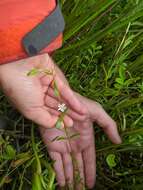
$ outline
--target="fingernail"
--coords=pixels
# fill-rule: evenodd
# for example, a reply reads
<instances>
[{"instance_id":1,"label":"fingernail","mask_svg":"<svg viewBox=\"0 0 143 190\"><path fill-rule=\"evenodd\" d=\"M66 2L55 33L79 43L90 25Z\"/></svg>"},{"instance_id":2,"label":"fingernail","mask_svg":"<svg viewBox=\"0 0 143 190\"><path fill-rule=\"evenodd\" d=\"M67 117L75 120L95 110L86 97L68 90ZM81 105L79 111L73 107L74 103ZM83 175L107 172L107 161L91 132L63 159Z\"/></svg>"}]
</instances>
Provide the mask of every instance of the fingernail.
<instances>
[{"instance_id":1,"label":"fingernail","mask_svg":"<svg viewBox=\"0 0 143 190\"><path fill-rule=\"evenodd\" d=\"M121 144L122 142L122 140L120 136L118 136L117 140L117 144Z\"/></svg>"}]
</instances>

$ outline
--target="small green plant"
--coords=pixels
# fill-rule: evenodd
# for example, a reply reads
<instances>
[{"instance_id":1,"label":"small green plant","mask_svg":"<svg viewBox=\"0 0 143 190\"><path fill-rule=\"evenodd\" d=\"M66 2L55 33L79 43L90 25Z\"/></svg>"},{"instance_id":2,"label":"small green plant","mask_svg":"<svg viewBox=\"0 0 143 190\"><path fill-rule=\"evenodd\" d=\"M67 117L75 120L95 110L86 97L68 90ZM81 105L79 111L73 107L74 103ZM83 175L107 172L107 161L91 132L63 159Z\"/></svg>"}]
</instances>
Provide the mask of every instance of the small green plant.
<instances>
[{"instance_id":1,"label":"small green plant","mask_svg":"<svg viewBox=\"0 0 143 190\"><path fill-rule=\"evenodd\" d=\"M115 160L116 157L115 154L110 154L106 157L106 161L108 165L110 168L111 169L117 165L116 161Z\"/></svg>"},{"instance_id":2,"label":"small green plant","mask_svg":"<svg viewBox=\"0 0 143 190\"><path fill-rule=\"evenodd\" d=\"M60 136L58 136L53 139L52 138L52 142L57 141L61 141L65 140L69 142L70 148L72 150L70 141L72 140L70 139L78 138L80 134L78 133L70 135L69 131L67 130L67 126L65 126L64 121L64 117L66 116L68 109L64 103L60 104L59 105L59 109L57 110L61 111L61 112L55 126L57 130L63 130L64 128L65 136L66 137ZM34 165L36 169L33 175L32 190L42 190L42 186L43 178L41 172L42 172L41 169L40 160L36 151L36 149L34 141L34 132L32 127L32 141L33 149L35 156L35 161ZM85 188L80 175L78 164L75 158L74 153L71 152L71 156L73 164L74 170L74 181L75 187L80 184L81 184L81 190L84 190ZM47 75L52 74L53 74L53 71L43 70L39 70L35 68L32 69L32 70L28 72L27 76L34 76L38 74L43 73ZM58 98L59 103L61 103L62 102L60 92L58 88L58 86L55 80L52 81L52 86L54 90L55 97ZM74 188L72 184L71 185L67 185L67 190L74 190Z\"/></svg>"},{"instance_id":3,"label":"small green plant","mask_svg":"<svg viewBox=\"0 0 143 190\"><path fill-rule=\"evenodd\" d=\"M40 74L53 75L53 71L52 71L48 69L42 69L34 68L30 70L27 74L27 76L34 76Z\"/></svg>"}]
</instances>

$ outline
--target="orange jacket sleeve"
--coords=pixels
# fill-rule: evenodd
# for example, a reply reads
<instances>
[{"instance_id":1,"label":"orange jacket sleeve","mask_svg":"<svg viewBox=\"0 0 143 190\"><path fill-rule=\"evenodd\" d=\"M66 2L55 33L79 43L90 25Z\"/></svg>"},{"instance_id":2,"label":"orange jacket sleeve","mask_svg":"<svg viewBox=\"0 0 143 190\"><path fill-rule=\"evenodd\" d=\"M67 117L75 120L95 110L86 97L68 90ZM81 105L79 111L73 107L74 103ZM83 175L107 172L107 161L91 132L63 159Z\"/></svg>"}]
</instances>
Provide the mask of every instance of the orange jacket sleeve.
<instances>
[{"instance_id":1,"label":"orange jacket sleeve","mask_svg":"<svg viewBox=\"0 0 143 190\"><path fill-rule=\"evenodd\" d=\"M3 0L1 1L0 2L0 64L4 63L9 62L27 57L21 42L22 38L30 31L47 16L55 9L56 5L56 4L55 0L27 0L29 1L23 0ZM46 52L50 53L61 46L62 44L62 34L60 34L56 39L52 41L50 45L43 50L42 49L42 53Z\"/></svg>"}]
</instances>

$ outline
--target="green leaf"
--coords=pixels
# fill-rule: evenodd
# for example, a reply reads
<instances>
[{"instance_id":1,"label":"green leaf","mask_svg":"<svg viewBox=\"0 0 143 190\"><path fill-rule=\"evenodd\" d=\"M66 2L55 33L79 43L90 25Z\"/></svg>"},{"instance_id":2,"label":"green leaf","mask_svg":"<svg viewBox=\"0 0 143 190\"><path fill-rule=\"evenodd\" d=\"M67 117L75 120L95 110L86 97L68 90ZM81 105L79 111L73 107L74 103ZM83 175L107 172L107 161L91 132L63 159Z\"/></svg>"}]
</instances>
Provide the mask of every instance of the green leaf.
<instances>
[{"instance_id":1,"label":"green leaf","mask_svg":"<svg viewBox=\"0 0 143 190\"><path fill-rule=\"evenodd\" d=\"M121 84L116 83L115 82L114 87L119 90L123 87L122 86Z\"/></svg>"},{"instance_id":2,"label":"green leaf","mask_svg":"<svg viewBox=\"0 0 143 190\"><path fill-rule=\"evenodd\" d=\"M128 38L124 43L122 49L124 49L133 42L134 35L129 36Z\"/></svg>"},{"instance_id":3,"label":"green leaf","mask_svg":"<svg viewBox=\"0 0 143 190\"><path fill-rule=\"evenodd\" d=\"M112 23L107 25L106 27L102 29L97 31L98 32L92 32L95 30L92 30L84 36L84 40L77 40L75 44L68 43L71 44L58 52L63 52L61 53L68 51L72 49L75 49L79 47L82 48L88 47L96 41L97 42L102 39L109 34L118 31L129 24L129 22L133 22L139 19L143 16L143 1L141 1L141 2L132 9L132 8L127 11L128 10L123 11L123 13L118 17ZM83 26L80 22L78 22L78 25L75 23L73 23L71 22L72 29L73 31L68 30L68 31L65 36L65 40L69 39L71 36ZM118 3L118 1L110 1L106 2L105 7L100 8L100 11L104 8L103 12L104 10L105 12L105 8L109 8L113 3ZM86 19L86 22L91 22L91 21L93 18L93 17ZM94 19L97 17L95 17L97 13L96 13L94 17ZM112 3L110 5L106 3ZM80 24L81 24L79 28L78 26ZM105 16L104 13L103 16ZM86 24L85 22L84 26ZM75 27L76 29L76 30L74 29ZM94 10L95 12L95 9Z\"/></svg>"},{"instance_id":4,"label":"green leaf","mask_svg":"<svg viewBox=\"0 0 143 190\"><path fill-rule=\"evenodd\" d=\"M14 148L10 145L7 145L6 150L6 157L10 159L14 159L15 158L16 152Z\"/></svg>"},{"instance_id":5,"label":"green leaf","mask_svg":"<svg viewBox=\"0 0 143 190\"><path fill-rule=\"evenodd\" d=\"M109 167L112 168L116 166L117 164L115 160L116 156L113 154L109 154L106 159L106 161Z\"/></svg>"},{"instance_id":6,"label":"green leaf","mask_svg":"<svg viewBox=\"0 0 143 190\"><path fill-rule=\"evenodd\" d=\"M12 157L15 157L16 152L14 148L10 145L7 145L6 150L7 154Z\"/></svg>"},{"instance_id":7,"label":"green leaf","mask_svg":"<svg viewBox=\"0 0 143 190\"><path fill-rule=\"evenodd\" d=\"M53 140L52 138L52 142L57 141L67 140L67 137L61 136L56 136Z\"/></svg>"},{"instance_id":8,"label":"green leaf","mask_svg":"<svg viewBox=\"0 0 143 190\"><path fill-rule=\"evenodd\" d=\"M38 74L39 72L40 71L36 68L34 68L26 74L28 75L26 76L34 76Z\"/></svg>"},{"instance_id":9,"label":"green leaf","mask_svg":"<svg viewBox=\"0 0 143 190\"><path fill-rule=\"evenodd\" d=\"M32 125L31 131L32 145L33 150L36 161L36 167L35 167L37 174L39 174L40 175L42 171L41 164L38 152L36 148L36 145L34 133L34 125Z\"/></svg>"},{"instance_id":10,"label":"green leaf","mask_svg":"<svg viewBox=\"0 0 143 190\"><path fill-rule=\"evenodd\" d=\"M116 105L115 107L119 109L122 109L136 104L141 103L143 102L143 96L141 96L137 98L129 98L129 97L125 99L124 99L117 104Z\"/></svg>"},{"instance_id":11,"label":"green leaf","mask_svg":"<svg viewBox=\"0 0 143 190\"><path fill-rule=\"evenodd\" d=\"M119 71L119 75L122 80L125 80L125 77L126 65L124 62L121 66L120 64Z\"/></svg>"},{"instance_id":12,"label":"green leaf","mask_svg":"<svg viewBox=\"0 0 143 190\"><path fill-rule=\"evenodd\" d=\"M34 173L33 175L32 186L32 190L42 190L42 186L41 181L40 174Z\"/></svg>"},{"instance_id":13,"label":"green leaf","mask_svg":"<svg viewBox=\"0 0 143 190\"><path fill-rule=\"evenodd\" d=\"M70 21L72 24L73 25L68 25L67 28L67 32L65 32L64 40L66 40L73 36L74 35L85 26L89 23L97 18L102 12L106 11L109 7L115 3L116 3L116 0L104 0L104 1L103 0L99 3L98 1L95 1L93 5L93 2L92 4L89 8L88 6L88 11L84 12L82 11L80 15L81 16L74 15L71 20L70 19L71 18L68 18ZM80 2L80 6L81 8L81 4ZM84 4L86 4L85 2ZM79 14L79 11L78 12Z\"/></svg>"},{"instance_id":14,"label":"green leaf","mask_svg":"<svg viewBox=\"0 0 143 190\"><path fill-rule=\"evenodd\" d=\"M54 94L56 97L60 97L60 95L56 82L54 80Z\"/></svg>"},{"instance_id":15,"label":"green leaf","mask_svg":"<svg viewBox=\"0 0 143 190\"><path fill-rule=\"evenodd\" d=\"M53 71L52 71L48 69L44 69L43 72L47 75L53 75Z\"/></svg>"},{"instance_id":16,"label":"green leaf","mask_svg":"<svg viewBox=\"0 0 143 190\"><path fill-rule=\"evenodd\" d=\"M116 78L116 80L115 81L119 84L123 85L124 84L124 80L120 78Z\"/></svg>"},{"instance_id":17,"label":"green leaf","mask_svg":"<svg viewBox=\"0 0 143 190\"><path fill-rule=\"evenodd\" d=\"M61 119L59 118L56 123L56 128L59 129L61 128Z\"/></svg>"},{"instance_id":18,"label":"green leaf","mask_svg":"<svg viewBox=\"0 0 143 190\"><path fill-rule=\"evenodd\" d=\"M79 138L80 137L80 133L76 133L72 135L68 138L72 139Z\"/></svg>"}]
</instances>

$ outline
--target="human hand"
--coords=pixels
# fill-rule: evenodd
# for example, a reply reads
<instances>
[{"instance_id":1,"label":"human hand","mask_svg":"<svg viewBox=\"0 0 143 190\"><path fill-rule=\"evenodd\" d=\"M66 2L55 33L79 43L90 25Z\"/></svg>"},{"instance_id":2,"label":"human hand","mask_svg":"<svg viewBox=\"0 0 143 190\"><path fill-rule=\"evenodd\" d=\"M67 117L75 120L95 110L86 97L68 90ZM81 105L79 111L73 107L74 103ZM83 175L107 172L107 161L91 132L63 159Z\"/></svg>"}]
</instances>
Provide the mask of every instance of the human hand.
<instances>
[{"instance_id":1,"label":"human hand","mask_svg":"<svg viewBox=\"0 0 143 190\"><path fill-rule=\"evenodd\" d=\"M85 112L81 109L81 105L72 91L60 78L56 73L54 64L48 54L44 54L33 57L10 63L8 64L0 65L0 85L7 96L12 103L24 116L42 126L47 127L53 127L57 121L58 117L54 115L52 115L45 104L45 98L46 94L45 93L50 86L53 90L53 81L56 82L62 98L77 112L81 115L81 114ZM34 76L27 76L27 74L33 69L48 70L54 74L49 75L43 74L45 73L38 74ZM68 123L71 127L73 123L70 118L66 116L64 120L67 124Z\"/></svg>"},{"instance_id":2,"label":"human hand","mask_svg":"<svg viewBox=\"0 0 143 190\"><path fill-rule=\"evenodd\" d=\"M89 119L93 122L97 123L99 127L100 126L103 129L105 133L111 141L115 144L120 144L122 141L118 132L118 130L116 122L110 117L99 103L95 101L89 99L80 95L81 94L76 93L76 95L78 99L85 107L88 111L89 115Z\"/></svg>"},{"instance_id":3,"label":"human hand","mask_svg":"<svg viewBox=\"0 0 143 190\"><path fill-rule=\"evenodd\" d=\"M77 121L78 119L71 109L69 112L67 112L74 121L74 127L68 131L70 136L79 133L80 136L75 139L60 140L56 141L57 137L65 137L65 132L57 129L47 130L41 129L41 134L44 141L47 147L49 153L52 159L56 161L54 165L55 170L57 175L57 180L60 186L63 186L68 183L71 184L74 180L74 164L72 160L72 155L74 155L78 163L80 175L84 184L86 182L87 187L91 189L94 186L96 175L95 152L94 137L93 127L91 127L93 122L97 123L101 126L112 142L118 144L122 142L118 133L117 126L115 122L104 110L101 105L94 101L88 99L76 93L76 95L81 102L83 106L87 109L87 116L85 121L81 122ZM52 90L53 89L49 89L48 93L48 100L50 100L49 97L52 99L52 103L50 106L55 110L55 114L59 115L56 109L58 104L58 100L54 99L54 94ZM51 140L56 139L53 141ZM82 188L77 188L80 189Z\"/></svg>"},{"instance_id":4,"label":"human hand","mask_svg":"<svg viewBox=\"0 0 143 190\"><path fill-rule=\"evenodd\" d=\"M95 153L94 134L92 124L89 120L85 122L74 122L74 124L73 128L67 128L67 130L60 130L55 128L51 129L48 129L40 128L41 135L46 146L50 156L54 162L54 167L56 174L57 179L59 186L63 187L66 185L73 188L73 189L77 189L82 190L85 184L88 188L92 188L94 186L96 173L96 163L95 161L96 157Z\"/></svg>"},{"instance_id":5,"label":"human hand","mask_svg":"<svg viewBox=\"0 0 143 190\"><path fill-rule=\"evenodd\" d=\"M75 94L78 99L82 104L82 108L85 108L85 118L86 120L90 120L91 122L95 122L103 129L105 133L112 142L116 144L120 144L121 143L121 139L119 135L116 123L105 111L100 104L95 101L89 99L84 97L77 93L75 93ZM56 110L58 105L58 100L54 95L53 89L49 88L47 95L45 99L45 104L51 109L55 110L54 114L56 115L60 115L59 114ZM81 121L80 119L82 118L72 110L73 109L69 107L67 114L75 121ZM50 103L48 102L52 102L52 104ZM65 101L63 100L62 100L63 102Z\"/></svg>"}]
</instances>

